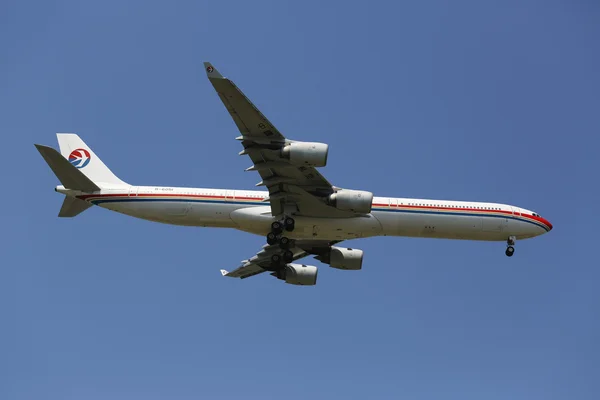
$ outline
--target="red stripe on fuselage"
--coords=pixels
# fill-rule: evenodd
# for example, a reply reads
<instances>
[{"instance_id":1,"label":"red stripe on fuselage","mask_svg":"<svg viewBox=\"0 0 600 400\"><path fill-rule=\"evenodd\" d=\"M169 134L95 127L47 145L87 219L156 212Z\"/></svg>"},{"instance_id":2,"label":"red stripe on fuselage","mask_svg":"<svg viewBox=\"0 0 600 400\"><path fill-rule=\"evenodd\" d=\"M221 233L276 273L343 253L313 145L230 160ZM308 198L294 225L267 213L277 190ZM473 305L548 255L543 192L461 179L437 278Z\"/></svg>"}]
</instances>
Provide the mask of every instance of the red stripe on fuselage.
<instances>
[{"instance_id":1,"label":"red stripe on fuselage","mask_svg":"<svg viewBox=\"0 0 600 400\"><path fill-rule=\"evenodd\" d=\"M249 200L262 201L265 197L262 198L238 196L232 197L209 195L183 194L167 193L141 193L135 194L124 193L120 194L100 194L82 195L77 197L83 200L91 198L119 197L176 197L199 198L222 199Z\"/></svg>"},{"instance_id":2,"label":"red stripe on fuselage","mask_svg":"<svg viewBox=\"0 0 600 400\"><path fill-rule=\"evenodd\" d=\"M531 219L546 226L551 230L553 225L546 219L531 214L521 213L513 213L512 211L483 209L470 207L458 207L436 206L423 206L415 205L393 204L388 204L374 203L373 207L401 208L406 209L425 210L429 210L433 211L437 210L448 211L469 212L474 213L484 213L509 216L519 218L519 217Z\"/></svg>"}]
</instances>

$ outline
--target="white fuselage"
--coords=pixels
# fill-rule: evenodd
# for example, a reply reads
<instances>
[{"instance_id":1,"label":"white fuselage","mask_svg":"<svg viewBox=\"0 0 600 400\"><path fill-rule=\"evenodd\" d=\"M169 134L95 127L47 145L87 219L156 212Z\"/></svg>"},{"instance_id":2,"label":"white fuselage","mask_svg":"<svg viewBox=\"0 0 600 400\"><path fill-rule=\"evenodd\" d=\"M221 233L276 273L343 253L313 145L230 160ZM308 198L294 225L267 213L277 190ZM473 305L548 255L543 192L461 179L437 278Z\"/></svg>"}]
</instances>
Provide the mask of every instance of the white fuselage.
<instances>
[{"instance_id":1,"label":"white fuselage","mask_svg":"<svg viewBox=\"0 0 600 400\"><path fill-rule=\"evenodd\" d=\"M375 236L402 236L475 240L504 241L511 236L521 239L537 236L551 230L552 226L547 220L528 210L504 204L420 199L374 197L372 213L351 218L318 218L295 215L295 230L285 235L295 239L343 240ZM163 187L130 186L116 189L103 189L99 193L76 196L101 207L139 218L170 224L191 226L232 228L260 235L266 235L270 230L270 225L274 220L266 191L256 191ZM68 192L59 187L60 192Z\"/></svg>"}]
</instances>

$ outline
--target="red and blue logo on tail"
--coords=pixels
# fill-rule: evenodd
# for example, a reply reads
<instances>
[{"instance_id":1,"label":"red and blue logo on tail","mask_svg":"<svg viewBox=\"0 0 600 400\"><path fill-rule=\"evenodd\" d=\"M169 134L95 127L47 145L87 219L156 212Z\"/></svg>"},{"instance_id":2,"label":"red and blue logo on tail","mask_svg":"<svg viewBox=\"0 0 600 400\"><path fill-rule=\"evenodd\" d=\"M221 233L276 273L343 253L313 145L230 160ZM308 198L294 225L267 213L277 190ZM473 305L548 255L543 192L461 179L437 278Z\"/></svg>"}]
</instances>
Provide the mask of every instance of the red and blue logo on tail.
<instances>
[{"instance_id":1,"label":"red and blue logo on tail","mask_svg":"<svg viewBox=\"0 0 600 400\"><path fill-rule=\"evenodd\" d=\"M91 157L89 151L85 149L80 148L72 151L69 156L68 161L77 168L82 168L86 166L90 161Z\"/></svg>"}]
</instances>

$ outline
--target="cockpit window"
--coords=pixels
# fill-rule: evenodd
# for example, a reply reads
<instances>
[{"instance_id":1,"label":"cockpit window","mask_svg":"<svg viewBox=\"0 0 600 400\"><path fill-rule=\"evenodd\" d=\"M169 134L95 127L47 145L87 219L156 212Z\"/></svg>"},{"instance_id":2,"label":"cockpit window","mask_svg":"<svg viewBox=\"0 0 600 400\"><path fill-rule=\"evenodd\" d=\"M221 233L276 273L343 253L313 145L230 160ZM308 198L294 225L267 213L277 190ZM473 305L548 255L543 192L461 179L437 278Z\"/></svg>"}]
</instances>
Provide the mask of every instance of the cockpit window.
<instances>
[{"instance_id":1,"label":"cockpit window","mask_svg":"<svg viewBox=\"0 0 600 400\"><path fill-rule=\"evenodd\" d=\"M533 217L534 216L541 217L540 215L534 212L532 212Z\"/></svg>"}]
</instances>

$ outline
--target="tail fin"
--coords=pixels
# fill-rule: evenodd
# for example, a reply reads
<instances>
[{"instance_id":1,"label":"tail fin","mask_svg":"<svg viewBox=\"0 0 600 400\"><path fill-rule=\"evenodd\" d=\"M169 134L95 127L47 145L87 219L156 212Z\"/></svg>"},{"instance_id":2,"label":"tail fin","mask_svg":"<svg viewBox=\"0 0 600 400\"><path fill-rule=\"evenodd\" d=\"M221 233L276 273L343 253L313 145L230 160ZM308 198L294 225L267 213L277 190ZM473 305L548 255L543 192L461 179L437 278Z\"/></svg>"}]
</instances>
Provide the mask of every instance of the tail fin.
<instances>
[{"instance_id":1,"label":"tail fin","mask_svg":"<svg viewBox=\"0 0 600 400\"><path fill-rule=\"evenodd\" d=\"M58 140L61 153L72 165L80 171L92 181L100 186L104 186L127 185L127 184L114 175L110 169L95 154L83 141L78 135L71 133L57 133Z\"/></svg>"},{"instance_id":2,"label":"tail fin","mask_svg":"<svg viewBox=\"0 0 600 400\"><path fill-rule=\"evenodd\" d=\"M99 191L100 189L97 185L54 149L46 146L36 144L35 146L53 171L54 173L65 188L87 192Z\"/></svg>"},{"instance_id":3,"label":"tail fin","mask_svg":"<svg viewBox=\"0 0 600 400\"><path fill-rule=\"evenodd\" d=\"M86 210L92 206L92 204L74 197L66 196L63 203L58 216L61 217L73 217L77 215Z\"/></svg>"}]
</instances>

